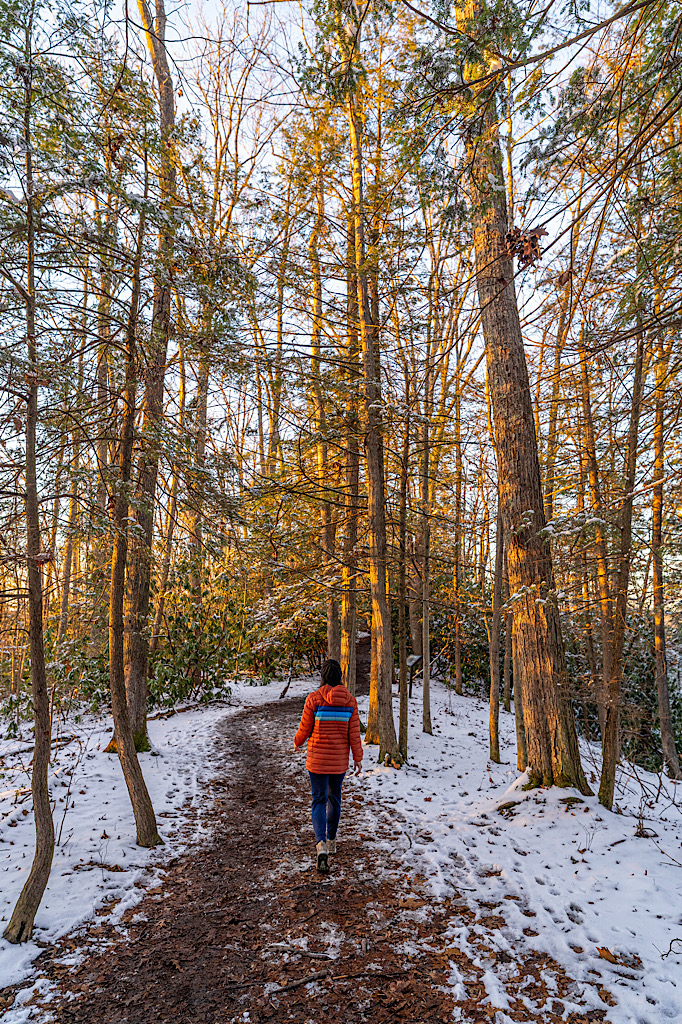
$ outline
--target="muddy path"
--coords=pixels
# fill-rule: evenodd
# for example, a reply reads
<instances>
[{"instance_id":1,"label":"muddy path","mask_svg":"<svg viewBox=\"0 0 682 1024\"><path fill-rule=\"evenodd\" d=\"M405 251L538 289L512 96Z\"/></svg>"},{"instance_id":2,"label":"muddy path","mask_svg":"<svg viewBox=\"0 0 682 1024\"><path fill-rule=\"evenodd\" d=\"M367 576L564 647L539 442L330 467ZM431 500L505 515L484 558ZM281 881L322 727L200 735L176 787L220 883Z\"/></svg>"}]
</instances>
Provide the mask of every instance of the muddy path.
<instances>
[{"instance_id":1,"label":"muddy path","mask_svg":"<svg viewBox=\"0 0 682 1024\"><path fill-rule=\"evenodd\" d=\"M204 797L213 828L211 841L170 863L161 885L148 891L141 903L125 915L123 932L102 918L44 953L37 966L41 975L58 987L45 1004L36 996L32 1019L70 1024L223 1024L230 1022L374 1022L446 1022L455 1018L473 1023L492 1020L496 1010L484 1001L483 969L447 943L445 934L451 926L471 925L478 914L459 894L435 903L417 878L374 844L391 838L392 820L368 800L360 778L346 784L338 852L328 877L319 876L314 869L308 782L299 759L291 757L292 740L303 704L297 699L249 709L223 721L215 740L225 767ZM562 980L552 1000L543 983L550 961L535 955L509 967L509 979L525 977L525 994L535 996L537 1013L513 999L506 1009L508 1019L523 1021L562 1021ZM452 986L452 963L466 980L456 993ZM591 1014L569 1017L575 1023L602 1019ZM75 949L82 951L75 966L70 953Z\"/></svg>"}]
</instances>

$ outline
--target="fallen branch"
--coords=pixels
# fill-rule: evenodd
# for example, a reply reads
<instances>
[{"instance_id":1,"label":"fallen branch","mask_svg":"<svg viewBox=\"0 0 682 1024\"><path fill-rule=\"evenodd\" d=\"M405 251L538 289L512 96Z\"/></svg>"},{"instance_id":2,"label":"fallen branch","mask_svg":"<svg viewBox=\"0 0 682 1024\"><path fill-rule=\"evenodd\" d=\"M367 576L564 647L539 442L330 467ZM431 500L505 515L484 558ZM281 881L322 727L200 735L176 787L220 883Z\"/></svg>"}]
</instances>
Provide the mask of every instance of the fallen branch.
<instances>
[{"instance_id":1,"label":"fallen branch","mask_svg":"<svg viewBox=\"0 0 682 1024\"><path fill-rule=\"evenodd\" d=\"M289 952L312 958L326 960L330 961L336 959L328 953L320 952L308 951L300 947L288 945L284 943L274 943L269 945L265 948L272 949L277 949L285 952Z\"/></svg>"},{"instance_id":2,"label":"fallen branch","mask_svg":"<svg viewBox=\"0 0 682 1024\"><path fill-rule=\"evenodd\" d=\"M406 973L403 971L386 973L381 971L373 970L368 970L370 969L353 974L343 975L333 975L333 981L346 980L351 980L357 978L369 976L374 976L384 978L388 978L403 977Z\"/></svg>"},{"instance_id":3,"label":"fallen branch","mask_svg":"<svg viewBox=\"0 0 682 1024\"><path fill-rule=\"evenodd\" d=\"M0 753L0 756L7 758L16 755L26 753L31 753L34 749L34 745L9 751L5 753ZM64 737L52 743L52 750L69 744L79 737L75 735Z\"/></svg>"},{"instance_id":4,"label":"fallen branch","mask_svg":"<svg viewBox=\"0 0 682 1024\"><path fill-rule=\"evenodd\" d=\"M316 972L299 980L290 983L273 990L268 994L269 996L286 992L315 981L323 979L331 975L330 969L324 969L324 970Z\"/></svg>"},{"instance_id":5,"label":"fallen branch","mask_svg":"<svg viewBox=\"0 0 682 1024\"><path fill-rule=\"evenodd\" d=\"M404 977L404 971L386 973L381 971L368 970L346 975L333 975L329 968L313 973L303 978L272 990L267 996L284 993L313 982L329 977L332 981L349 980L370 976L385 978ZM225 987L229 989L240 989L268 984L266 980L261 978L255 981L239 983L228 983Z\"/></svg>"},{"instance_id":6,"label":"fallen branch","mask_svg":"<svg viewBox=\"0 0 682 1024\"><path fill-rule=\"evenodd\" d=\"M147 721L162 719L166 719L178 714L214 705L224 705L229 707L234 706L229 698L225 697L220 697L205 701L200 701L158 712L147 716Z\"/></svg>"}]
</instances>

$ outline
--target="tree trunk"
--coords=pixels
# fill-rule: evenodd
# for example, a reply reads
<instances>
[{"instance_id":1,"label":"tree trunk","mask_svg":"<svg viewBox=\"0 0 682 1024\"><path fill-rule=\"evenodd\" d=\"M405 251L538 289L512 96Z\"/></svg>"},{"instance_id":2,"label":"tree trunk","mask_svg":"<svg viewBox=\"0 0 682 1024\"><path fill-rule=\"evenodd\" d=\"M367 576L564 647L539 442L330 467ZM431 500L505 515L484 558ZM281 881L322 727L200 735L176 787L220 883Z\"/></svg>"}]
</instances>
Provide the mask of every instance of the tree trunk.
<instances>
[{"instance_id":1,"label":"tree trunk","mask_svg":"<svg viewBox=\"0 0 682 1024\"><path fill-rule=\"evenodd\" d=\"M370 628L370 688L368 706L368 716L365 735L365 741L369 744L379 744L378 717L378 671L377 648L377 636L374 612L372 612Z\"/></svg>"},{"instance_id":2,"label":"tree trunk","mask_svg":"<svg viewBox=\"0 0 682 1024\"><path fill-rule=\"evenodd\" d=\"M511 674L512 626L512 613L507 613L505 617L505 644L503 668L503 698L505 711L509 713L511 710Z\"/></svg>"},{"instance_id":3,"label":"tree trunk","mask_svg":"<svg viewBox=\"0 0 682 1024\"><path fill-rule=\"evenodd\" d=\"M73 570L73 557L78 521L78 478L80 459L80 443L78 435L78 428L74 427L72 443L73 453L73 461L65 551L64 556L62 592L61 598L60 613L57 641L58 646L63 644L67 633ZM79 353L77 393L80 397L83 387L83 372L84 346ZM85 289L84 304L87 308L87 285Z\"/></svg>"},{"instance_id":4,"label":"tree trunk","mask_svg":"<svg viewBox=\"0 0 682 1024\"><path fill-rule=\"evenodd\" d=\"M463 464L461 438L461 398L459 378L456 383L457 389L455 400L455 497L456 504L455 515L455 566L454 573L455 659L455 690L458 695L463 695L463 686L461 660L461 589L462 567L462 509L463 487Z\"/></svg>"},{"instance_id":5,"label":"tree trunk","mask_svg":"<svg viewBox=\"0 0 682 1024\"><path fill-rule=\"evenodd\" d=\"M341 662L344 682L351 693L355 695L356 685L357 581L357 557L359 481L358 410L356 394L359 374L358 361L358 297L355 261L354 219L349 215L347 230L347 327L348 335L346 361L345 457L345 524L343 540L342 591L341 604Z\"/></svg>"},{"instance_id":6,"label":"tree trunk","mask_svg":"<svg viewBox=\"0 0 682 1024\"><path fill-rule=\"evenodd\" d=\"M425 733L432 734L432 728L430 702L430 499L430 447L429 426L431 410L430 397L430 352L427 344L424 390L424 411L422 433L421 496L422 510L421 524L422 536L422 653L423 702L422 728Z\"/></svg>"},{"instance_id":7,"label":"tree trunk","mask_svg":"<svg viewBox=\"0 0 682 1024\"><path fill-rule=\"evenodd\" d=\"M97 333L98 337L97 360L96 399L99 423L96 447L97 475L96 494L97 530L92 542L92 564L94 586L102 591L99 609L103 617L107 604L108 572L107 501L109 464L108 437L111 430L111 408L108 375L108 369L111 326L111 300L112 274L108 263L110 256L108 247L103 247L100 257L103 268L99 278L99 293L97 320ZM96 637L95 621L100 616L93 616L92 640Z\"/></svg>"},{"instance_id":8,"label":"tree trunk","mask_svg":"<svg viewBox=\"0 0 682 1024\"><path fill-rule=\"evenodd\" d=\"M609 579L608 557L604 524L605 514L600 485L591 404L586 352L583 326L579 335L579 350L582 410L584 419L585 457L587 468L590 497L595 521L595 549L597 565L597 574L602 630L602 680L597 698L601 731L603 735L605 720L605 697L611 673L613 638L612 634L613 620L613 604Z\"/></svg>"},{"instance_id":9,"label":"tree trunk","mask_svg":"<svg viewBox=\"0 0 682 1024\"><path fill-rule=\"evenodd\" d=\"M376 363L365 261L364 220L364 208L362 188L362 160L359 124L355 108L353 94L348 97L347 108L352 160L353 204L356 266L358 286L360 334L365 382L365 395L366 460L368 489L368 527L370 554L369 561L373 617L376 634L377 686L377 707L380 760L387 754L394 755L398 753L392 709L392 687L393 665L392 633L386 587L387 548L385 515L383 454L380 435L381 423L379 408L381 399L380 384Z\"/></svg>"},{"instance_id":10,"label":"tree trunk","mask_svg":"<svg viewBox=\"0 0 682 1024\"><path fill-rule=\"evenodd\" d=\"M207 410L210 367L209 347L211 334L210 313L206 310L202 319L203 337L200 341L201 347L197 372L197 386L194 425L194 449L189 498L189 516L188 528L191 557L190 564L190 583L195 611L195 622L201 624L204 578L204 545L202 509L204 504L205 466L207 431ZM198 625L196 639L197 659L192 669L192 686L195 691L200 691L202 681L200 625Z\"/></svg>"},{"instance_id":11,"label":"tree trunk","mask_svg":"<svg viewBox=\"0 0 682 1024\"><path fill-rule=\"evenodd\" d=\"M505 711L509 713L511 709L511 671L512 649L512 613L508 610L505 616L505 643L503 677L504 701ZM509 599L509 591L507 561L506 550L506 540L503 561L504 566L503 579L503 590L505 604Z\"/></svg>"},{"instance_id":12,"label":"tree trunk","mask_svg":"<svg viewBox=\"0 0 682 1024\"><path fill-rule=\"evenodd\" d=\"M150 640L149 657L151 658L158 652L164 611L167 586L169 577L174 535L177 516L178 468L176 464L172 471L172 480L163 558L158 589L157 606ZM182 435L184 430L186 395L186 375L184 354L180 345L178 362L179 366L180 388L178 399L178 435Z\"/></svg>"},{"instance_id":13,"label":"tree trunk","mask_svg":"<svg viewBox=\"0 0 682 1024\"><path fill-rule=\"evenodd\" d=\"M665 471L664 444L665 386L667 371L667 361L665 357L663 335L660 331L657 346L654 439L654 478L656 482L653 490L652 521L653 589L655 668L663 761L668 770L670 777L678 780L682 777L672 724L667 671L662 545L663 507L663 480Z\"/></svg>"},{"instance_id":14,"label":"tree trunk","mask_svg":"<svg viewBox=\"0 0 682 1024\"><path fill-rule=\"evenodd\" d=\"M423 650L421 617L422 611L422 591L421 568L419 564L422 560L420 539L412 536L408 541L408 553L407 582L410 635L413 654L421 655Z\"/></svg>"},{"instance_id":15,"label":"tree trunk","mask_svg":"<svg viewBox=\"0 0 682 1024\"><path fill-rule=\"evenodd\" d=\"M510 588L514 596L514 638L523 700L529 775L532 784L574 786L584 793L590 792L580 762L578 741L568 688L568 678L548 540L544 534L545 520L535 428L526 361L515 294L513 264L504 242L508 227L505 194L484 183L504 181L494 90L486 86L474 103L465 143L472 171L471 185L473 233L477 282L496 437L501 510L507 535ZM474 14L473 5L468 5L468 15Z\"/></svg>"},{"instance_id":16,"label":"tree trunk","mask_svg":"<svg viewBox=\"0 0 682 1024\"><path fill-rule=\"evenodd\" d=\"M516 736L517 740L517 767L519 771L524 772L528 765L528 759L525 728L523 700L522 688L520 682L521 673L515 649L514 639L512 634L513 692ZM513 629L513 615L512 617L512 631Z\"/></svg>"},{"instance_id":17,"label":"tree trunk","mask_svg":"<svg viewBox=\"0 0 682 1024\"><path fill-rule=\"evenodd\" d=\"M500 640L503 568L504 564L504 531L498 500L498 510L496 526L495 569L494 571L492 613L490 644L490 757L495 763L500 763L499 737L500 675Z\"/></svg>"},{"instance_id":18,"label":"tree trunk","mask_svg":"<svg viewBox=\"0 0 682 1024\"><path fill-rule=\"evenodd\" d=\"M339 661L341 656L338 598L334 583L336 568L334 555L335 535L331 504L326 495L329 478L326 410L321 377L322 295L322 282L318 243L325 219L321 148L318 141L315 156L315 185L317 204L317 212L308 248L313 280L313 304L311 346L311 372L315 413L317 484L319 492L323 495L320 510L320 544L324 560L324 581L326 593L327 657Z\"/></svg>"},{"instance_id":19,"label":"tree trunk","mask_svg":"<svg viewBox=\"0 0 682 1024\"><path fill-rule=\"evenodd\" d=\"M276 329L276 343L274 373L271 378L271 407L269 411L270 425L268 445L267 471L269 476L274 475L281 460L280 422L283 381L285 289L291 232L290 214L292 179L290 175L284 207L284 234L278 267L277 284Z\"/></svg>"},{"instance_id":20,"label":"tree trunk","mask_svg":"<svg viewBox=\"0 0 682 1024\"><path fill-rule=\"evenodd\" d=\"M159 647L165 604L166 592L169 578L175 523L177 515L177 490L178 486L177 471L174 470L171 491L163 559L159 582L157 606L149 646L149 657L153 658Z\"/></svg>"},{"instance_id":21,"label":"tree trunk","mask_svg":"<svg viewBox=\"0 0 682 1024\"><path fill-rule=\"evenodd\" d=\"M582 595L585 636L585 644L590 672L592 691L592 698L596 704L600 718L600 730L603 726L603 718L602 681L599 676L594 644L593 627L591 613L590 576L589 572L586 545L582 543L580 555L580 588ZM578 453L579 465L579 481L577 499L577 509L579 515L583 515L585 507L585 477L583 452L581 448ZM585 704L583 702L583 715L586 722ZM578 423L578 431L582 427Z\"/></svg>"},{"instance_id":22,"label":"tree trunk","mask_svg":"<svg viewBox=\"0 0 682 1024\"><path fill-rule=\"evenodd\" d=\"M605 710L603 736L603 758L599 792L599 800L607 809L612 809L617 764L619 759L620 743L620 720L623 661L631 555L633 495L636 473L638 431L643 382L644 344L644 333L641 329L638 334L632 397L632 404L628 435L623 503L620 518L619 570L614 608L611 672L605 696Z\"/></svg>"},{"instance_id":23,"label":"tree trunk","mask_svg":"<svg viewBox=\"0 0 682 1024\"><path fill-rule=\"evenodd\" d=\"M399 727L399 751L403 758L407 760L408 738L408 681L407 648L406 597L406 529L407 507L407 487L409 471L410 436L409 395L409 376L405 372L405 403L407 411L404 428L402 455L400 469L399 515L399 554L398 577L399 679L400 704Z\"/></svg>"},{"instance_id":24,"label":"tree trunk","mask_svg":"<svg viewBox=\"0 0 682 1024\"><path fill-rule=\"evenodd\" d=\"M27 284L21 292L25 307L28 369L26 398L25 505L26 520L30 666L35 736L31 782L36 838L36 847L29 875L21 891L3 937L14 944L31 939L34 920L49 878L54 850L54 830L48 785L48 772L51 744L50 705L46 677L43 632L43 603L41 559L40 512L37 484L36 434L38 419L39 360L36 339L35 243L34 194L32 155L32 46L29 26L26 33L24 92L24 134L26 182Z\"/></svg>"},{"instance_id":25,"label":"tree trunk","mask_svg":"<svg viewBox=\"0 0 682 1024\"><path fill-rule=\"evenodd\" d=\"M547 521L551 521L555 514L555 492L556 482L555 477L557 442L557 425L559 402L561 371L561 359L571 286L570 279L564 290L555 346L555 352L547 440L547 449L545 491L545 513Z\"/></svg>"},{"instance_id":26,"label":"tree trunk","mask_svg":"<svg viewBox=\"0 0 682 1024\"><path fill-rule=\"evenodd\" d=\"M113 502L113 542L111 570L109 629L109 653L110 685L116 742L116 747L135 816L138 846L153 847L160 843L154 812L137 756L135 740L127 704L124 674L124 626L123 609L128 538L129 489L131 473L136 397L136 338L140 289L140 270L142 258L144 231L144 216L140 217L138 245L132 285L130 310L126 335L126 355L125 388L119 455L118 481Z\"/></svg>"},{"instance_id":27,"label":"tree trunk","mask_svg":"<svg viewBox=\"0 0 682 1024\"><path fill-rule=\"evenodd\" d=\"M148 646L147 629L149 616L154 516L159 454L159 434L163 419L163 399L167 349L171 326L171 292L170 277L173 252L173 228L164 228L159 235L158 250L160 270L155 278L152 319L143 408L142 445L138 463L135 509L138 526L130 545L129 590L125 613L125 684L129 714L137 751L149 749L146 722L148 675ZM172 155L172 134L175 122L174 94L165 45L165 17L164 0L156 0L156 19L152 18L147 0L137 0L158 87L160 132L165 155L159 171L160 203L170 216L175 183L175 168Z\"/></svg>"}]
</instances>

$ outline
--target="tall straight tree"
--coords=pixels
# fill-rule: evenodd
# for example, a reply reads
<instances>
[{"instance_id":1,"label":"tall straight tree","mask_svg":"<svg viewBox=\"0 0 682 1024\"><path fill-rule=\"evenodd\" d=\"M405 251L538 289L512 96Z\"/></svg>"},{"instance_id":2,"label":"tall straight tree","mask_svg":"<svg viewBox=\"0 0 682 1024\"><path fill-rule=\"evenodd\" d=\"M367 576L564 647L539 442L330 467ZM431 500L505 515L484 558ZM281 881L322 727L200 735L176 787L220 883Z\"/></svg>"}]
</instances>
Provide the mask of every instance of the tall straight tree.
<instances>
[{"instance_id":1,"label":"tall straight tree","mask_svg":"<svg viewBox=\"0 0 682 1024\"><path fill-rule=\"evenodd\" d=\"M513 642L523 700L529 777L534 784L573 786L586 793L590 791L582 769L568 686L568 676L553 574L550 545L547 538L534 417L514 283L513 261L506 243L508 224L501 148L498 129L496 91L497 79L473 86L472 99L462 102L478 292L492 405L500 485L500 507L508 542L509 585L514 599ZM474 22L487 23L487 6L476 0L457 12L458 24L468 36L481 34ZM488 69L482 61L468 67L473 81L484 76Z\"/></svg>"},{"instance_id":2,"label":"tall straight tree","mask_svg":"<svg viewBox=\"0 0 682 1024\"><path fill-rule=\"evenodd\" d=\"M125 672L128 708L137 750L148 749L146 718L148 655L147 625L149 616L154 510L159 460L158 436L163 416L163 396L168 343L171 329L171 263L174 245L171 207L176 175L173 153L173 131L175 123L174 89L165 46L166 15L163 0L156 0L156 17L152 16L147 0L137 0L151 58L158 92L161 151L158 172L160 205L166 218L158 237L158 270L155 277L152 319L143 401L142 441L138 463L135 501L138 530L133 533L128 568L128 594L126 603Z\"/></svg>"},{"instance_id":3,"label":"tall straight tree","mask_svg":"<svg viewBox=\"0 0 682 1024\"><path fill-rule=\"evenodd\" d=\"M315 413L317 474L319 491L322 496L320 511L320 548L324 555L327 617L327 658L341 661L341 644L337 590L333 581L336 574L335 557L335 524L332 518L332 506L326 492L329 485L329 468L327 435L327 413L321 375L322 354L321 349L323 318L323 289L319 251L319 244L325 221L322 155L320 140L321 125L317 123L314 127L315 134L313 175L315 184L316 212L308 248L313 281L313 304L311 342L311 376Z\"/></svg>"},{"instance_id":4,"label":"tall straight tree","mask_svg":"<svg viewBox=\"0 0 682 1024\"><path fill-rule=\"evenodd\" d=\"M376 705L380 761L387 753L394 756L399 752L392 709L393 647L386 572L387 556L383 447L381 437L381 390L375 347L376 326L373 321L368 284L365 233L365 208L363 191L362 126L358 115L356 91L350 80L346 95L346 110L350 137L355 255L358 290L358 309L364 380L365 441L368 496L369 565L373 626L376 638ZM339 41L345 52L347 64L360 55L360 26L353 15L355 8L349 8L349 20L344 27L350 30L339 34Z\"/></svg>"},{"instance_id":5,"label":"tall straight tree","mask_svg":"<svg viewBox=\"0 0 682 1024\"><path fill-rule=\"evenodd\" d=\"M671 777L677 779L682 778L674 733L672 725L666 651L665 626L665 599L662 549L663 545L663 496L665 465L665 388L669 362L669 353L666 349L663 332L659 330L656 348L655 381L654 462L655 483L652 496L652 529L654 640L659 721L663 759Z\"/></svg>"},{"instance_id":6,"label":"tall straight tree","mask_svg":"<svg viewBox=\"0 0 682 1024\"><path fill-rule=\"evenodd\" d=\"M23 215L26 242L25 279L23 284L3 268L2 274L13 286L23 303L25 315L27 368L25 447L25 497L26 547L30 665L35 737L31 781L36 837L36 847L30 871L3 935L11 942L18 943L30 939L36 914L49 878L54 850L54 829L48 784L48 772L51 744L51 717L46 673L43 628L43 597L42 566L48 557L41 549L40 515L36 437L39 417L38 403L40 374L38 346L36 331L36 221L33 130L35 97L33 52L34 22L38 19L35 7L32 3L17 28L23 37L23 62L17 72L21 85L16 103L21 104L22 122L22 140L24 148Z\"/></svg>"},{"instance_id":7,"label":"tall straight tree","mask_svg":"<svg viewBox=\"0 0 682 1024\"><path fill-rule=\"evenodd\" d=\"M356 390L359 375L358 326L358 295L355 259L355 240L354 221L350 210L347 215L346 316L347 344L342 356L346 392L344 418L345 469L344 520L341 608L341 662L344 681L351 693L355 694L356 684L357 583L358 494L359 482L358 418L358 404Z\"/></svg>"},{"instance_id":8,"label":"tall straight tree","mask_svg":"<svg viewBox=\"0 0 682 1024\"><path fill-rule=\"evenodd\" d=\"M143 252L145 221L141 214L138 228L137 245L133 269L130 305L126 334L125 384L119 448L119 465L117 485L113 502L113 541L111 563L109 630L110 688L117 750L135 816L138 846L153 847L160 843L154 811L138 760L132 724L128 712L124 676L124 624L123 611L126 561L129 530L129 487L131 472L134 426L136 411L136 340L140 294L140 275Z\"/></svg>"}]
</instances>

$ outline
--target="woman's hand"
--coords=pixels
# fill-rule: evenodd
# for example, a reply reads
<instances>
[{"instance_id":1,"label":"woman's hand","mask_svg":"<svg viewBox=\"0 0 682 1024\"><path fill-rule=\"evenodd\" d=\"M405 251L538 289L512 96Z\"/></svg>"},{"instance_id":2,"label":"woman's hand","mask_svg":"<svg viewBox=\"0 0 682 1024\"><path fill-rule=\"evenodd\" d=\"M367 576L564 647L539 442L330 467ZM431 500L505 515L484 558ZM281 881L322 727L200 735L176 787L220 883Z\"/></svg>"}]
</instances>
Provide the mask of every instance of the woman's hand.
<instances>
[{"instance_id":1,"label":"woman's hand","mask_svg":"<svg viewBox=\"0 0 682 1024\"><path fill-rule=\"evenodd\" d=\"M362 761L354 761L354 774L358 776L361 772L362 768Z\"/></svg>"}]
</instances>

